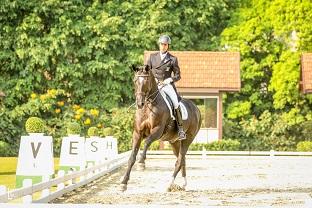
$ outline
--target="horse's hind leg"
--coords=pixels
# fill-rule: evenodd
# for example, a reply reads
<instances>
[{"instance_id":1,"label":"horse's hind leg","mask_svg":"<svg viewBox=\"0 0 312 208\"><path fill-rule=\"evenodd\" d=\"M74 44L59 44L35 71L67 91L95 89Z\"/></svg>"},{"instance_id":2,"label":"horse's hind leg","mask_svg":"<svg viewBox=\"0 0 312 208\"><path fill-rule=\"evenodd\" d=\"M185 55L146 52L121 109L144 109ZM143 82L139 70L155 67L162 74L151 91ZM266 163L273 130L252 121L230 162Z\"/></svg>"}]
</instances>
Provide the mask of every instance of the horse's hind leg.
<instances>
[{"instance_id":1,"label":"horse's hind leg","mask_svg":"<svg viewBox=\"0 0 312 208\"><path fill-rule=\"evenodd\" d=\"M158 127L153 128L150 135L146 138L144 148L140 158L138 162L140 165L141 169L144 169L145 167L145 165L146 153L151 144L151 143L160 138L163 132L164 128L165 127L156 126Z\"/></svg>"},{"instance_id":2,"label":"horse's hind leg","mask_svg":"<svg viewBox=\"0 0 312 208\"><path fill-rule=\"evenodd\" d=\"M171 190L171 188L174 184L175 179L179 171L182 169L182 175L184 178L184 182L185 182L183 186L185 189L186 183L186 178L185 161L185 157L187 149L187 147L186 140L182 141L178 141L176 142L171 144L173 148L174 153L177 157L177 160L175 164L175 169L172 178L172 180L169 186L168 190Z\"/></svg>"}]
</instances>

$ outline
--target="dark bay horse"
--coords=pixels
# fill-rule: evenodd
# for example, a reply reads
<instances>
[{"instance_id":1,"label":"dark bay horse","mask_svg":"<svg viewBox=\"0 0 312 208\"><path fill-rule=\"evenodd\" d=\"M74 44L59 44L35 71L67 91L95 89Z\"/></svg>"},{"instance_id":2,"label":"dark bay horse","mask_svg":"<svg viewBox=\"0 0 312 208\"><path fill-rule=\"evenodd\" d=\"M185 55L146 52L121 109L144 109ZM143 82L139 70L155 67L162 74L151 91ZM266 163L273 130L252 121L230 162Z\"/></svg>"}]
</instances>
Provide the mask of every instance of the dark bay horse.
<instances>
[{"instance_id":1,"label":"dark bay horse","mask_svg":"<svg viewBox=\"0 0 312 208\"><path fill-rule=\"evenodd\" d=\"M184 183L183 187L187 186L186 177L185 156L189 146L191 144L200 128L201 124L201 117L200 112L196 105L189 100L185 99L181 99L186 108L188 113L188 119L183 121L183 125L187 138L184 140L178 140L177 130L177 126L175 122L171 117L169 110L163 98L160 93L155 79L150 68L147 66L141 66L139 67L134 67L135 74L134 79L136 103L137 107L134 123L134 128L132 140L132 152L128 162L128 167L121 184L120 189L124 191L127 189L127 185L132 167L136 161L136 157L140 147L141 142L145 137L145 143L143 151L138 163L144 166L146 157L146 153L151 143L159 139L163 141L169 141L172 147L174 153L177 158L174 171L172 176L172 180L169 186L173 185L176 177L179 171L182 170L182 176L184 179Z\"/></svg>"}]
</instances>

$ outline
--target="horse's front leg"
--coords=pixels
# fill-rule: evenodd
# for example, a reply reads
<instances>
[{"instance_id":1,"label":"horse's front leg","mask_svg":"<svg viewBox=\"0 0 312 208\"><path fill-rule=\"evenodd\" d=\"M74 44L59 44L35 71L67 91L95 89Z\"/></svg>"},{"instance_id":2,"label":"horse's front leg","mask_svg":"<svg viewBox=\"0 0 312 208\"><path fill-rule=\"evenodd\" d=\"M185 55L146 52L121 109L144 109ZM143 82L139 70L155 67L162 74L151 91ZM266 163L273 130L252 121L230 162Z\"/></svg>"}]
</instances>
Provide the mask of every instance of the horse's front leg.
<instances>
[{"instance_id":1,"label":"horse's front leg","mask_svg":"<svg viewBox=\"0 0 312 208\"><path fill-rule=\"evenodd\" d=\"M156 140L160 138L164 130L164 126L157 126L151 130L151 134L146 138L144 147L143 151L139 160L139 165L140 169L144 169L145 167L145 165L146 153L151 144Z\"/></svg>"},{"instance_id":2,"label":"horse's front leg","mask_svg":"<svg viewBox=\"0 0 312 208\"><path fill-rule=\"evenodd\" d=\"M141 141L141 136L138 132L134 131L133 133L132 144L132 151L130 157L128 161L128 165L127 170L121 183L120 189L121 191L125 191L127 189L127 185L128 181L130 178L130 173L133 166L136 160L136 157L140 147Z\"/></svg>"}]
</instances>

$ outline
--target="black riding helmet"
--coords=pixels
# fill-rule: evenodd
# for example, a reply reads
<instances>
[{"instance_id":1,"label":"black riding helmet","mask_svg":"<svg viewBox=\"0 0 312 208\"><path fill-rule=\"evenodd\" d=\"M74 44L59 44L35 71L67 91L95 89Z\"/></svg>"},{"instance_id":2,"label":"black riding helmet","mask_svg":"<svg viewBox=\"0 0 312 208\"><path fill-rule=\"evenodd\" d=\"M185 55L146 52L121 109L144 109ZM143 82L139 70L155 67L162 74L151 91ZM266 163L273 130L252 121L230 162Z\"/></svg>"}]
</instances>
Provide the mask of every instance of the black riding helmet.
<instances>
[{"instance_id":1,"label":"black riding helmet","mask_svg":"<svg viewBox=\"0 0 312 208\"><path fill-rule=\"evenodd\" d=\"M167 35L162 35L159 37L159 41L157 42L170 45L171 43L171 38Z\"/></svg>"}]
</instances>

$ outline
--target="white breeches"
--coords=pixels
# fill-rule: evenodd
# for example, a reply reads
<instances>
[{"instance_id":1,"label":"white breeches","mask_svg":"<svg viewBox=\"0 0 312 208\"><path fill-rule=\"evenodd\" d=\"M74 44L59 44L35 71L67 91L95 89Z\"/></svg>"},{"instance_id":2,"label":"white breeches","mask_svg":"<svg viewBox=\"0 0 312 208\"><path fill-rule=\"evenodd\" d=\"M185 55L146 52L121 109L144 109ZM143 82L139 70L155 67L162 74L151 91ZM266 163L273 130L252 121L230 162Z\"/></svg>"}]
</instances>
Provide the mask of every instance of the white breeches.
<instances>
[{"instance_id":1,"label":"white breeches","mask_svg":"<svg viewBox=\"0 0 312 208\"><path fill-rule=\"evenodd\" d=\"M173 103L175 109L177 109L179 106L178 98L176 93L172 85L173 84L167 84L167 86L166 84L163 88L162 85L158 85L158 88L162 91L169 96Z\"/></svg>"}]
</instances>

